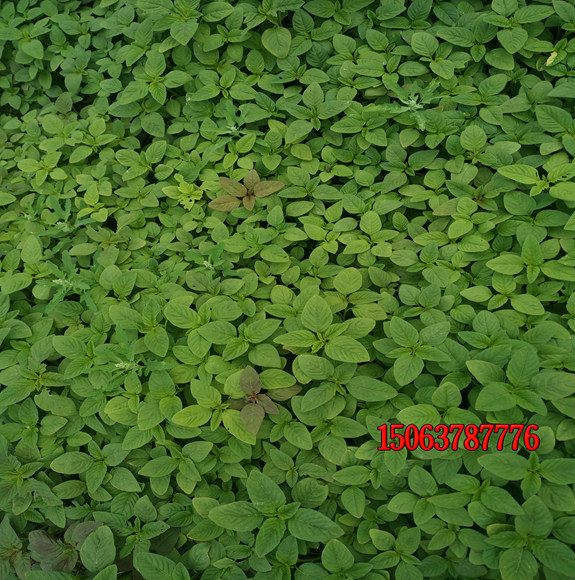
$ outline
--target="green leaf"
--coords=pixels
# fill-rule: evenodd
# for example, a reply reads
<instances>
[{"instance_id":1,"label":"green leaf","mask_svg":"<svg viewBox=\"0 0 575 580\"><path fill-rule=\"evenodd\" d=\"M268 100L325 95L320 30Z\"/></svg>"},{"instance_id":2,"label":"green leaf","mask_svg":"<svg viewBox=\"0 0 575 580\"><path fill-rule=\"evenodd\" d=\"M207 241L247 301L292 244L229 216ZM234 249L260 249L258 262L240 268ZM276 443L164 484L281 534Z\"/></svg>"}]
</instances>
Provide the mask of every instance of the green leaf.
<instances>
[{"instance_id":1,"label":"green leaf","mask_svg":"<svg viewBox=\"0 0 575 580\"><path fill-rule=\"evenodd\" d=\"M159 478L168 475L178 468L178 460L169 456L162 456L150 460L139 470L138 474L144 476L154 478Z\"/></svg>"},{"instance_id":2,"label":"green leaf","mask_svg":"<svg viewBox=\"0 0 575 580\"><path fill-rule=\"evenodd\" d=\"M196 427L204 424L211 419L212 412L210 409L197 405L193 405L184 408L173 415L172 420L176 425L180 425L186 427Z\"/></svg>"},{"instance_id":3,"label":"green leaf","mask_svg":"<svg viewBox=\"0 0 575 580\"><path fill-rule=\"evenodd\" d=\"M553 483L561 485L570 485L575 483L575 459L565 458L559 458L544 460L541 464L539 470L540 475Z\"/></svg>"},{"instance_id":4,"label":"green leaf","mask_svg":"<svg viewBox=\"0 0 575 580\"><path fill-rule=\"evenodd\" d=\"M551 6L535 5L521 7L514 13L514 20L519 23L524 24L542 21L553 14L554 10Z\"/></svg>"},{"instance_id":5,"label":"green leaf","mask_svg":"<svg viewBox=\"0 0 575 580\"><path fill-rule=\"evenodd\" d=\"M497 383L493 383L485 386L480 391L475 403L475 407L479 410L484 411L500 411L510 409L516 406L516 401L507 388L505 384Z\"/></svg>"},{"instance_id":6,"label":"green leaf","mask_svg":"<svg viewBox=\"0 0 575 580\"><path fill-rule=\"evenodd\" d=\"M361 131L364 126L364 122L358 119L351 117L345 117L342 119L337 121L331 125L331 130L340 133L356 133Z\"/></svg>"},{"instance_id":7,"label":"green leaf","mask_svg":"<svg viewBox=\"0 0 575 580\"><path fill-rule=\"evenodd\" d=\"M384 401L395 398L398 393L391 385L370 377L364 376L354 376L347 385L348 392L359 401L372 402Z\"/></svg>"},{"instance_id":8,"label":"green leaf","mask_svg":"<svg viewBox=\"0 0 575 580\"><path fill-rule=\"evenodd\" d=\"M326 379L332 376L334 372L334 368L332 363L326 359L318 356L303 354L305 355L299 355L296 359L298 365L302 372L308 377L313 380L321 380Z\"/></svg>"},{"instance_id":9,"label":"green leaf","mask_svg":"<svg viewBox=\"0 0 575 580\"><path fill-rule=\"evenodd\" d=\"M500 453L485 455L477 459L478 463L483 467L498 477L510 480L522 480L527 475L528 469L528 460L514 453Z\"/></svg>"},{"instance_id":10,"label":"green leaf","mask_svg":"<svg viewBox=\"0 0 575 580\"><path fill-rule=\"evenodd\" d=\"M513 254L503 254L487 262L487 267L499 273L507 275L516 275L524 269L525 265L520 256Z\"/></svg>"},{"instance_id":11,"label":"green leaf","mask_svg":"<svg viewBox=\"0 0 575 580\"><path fill-rule=\"evenodd\" d=\"M548 277L554 279L564 281L575 282L575 268L566 265L561 262L557 261L549 261L544 263L541 267L541 271Z\"/></svg>"},{"instance_id":12,"label":"green leaf","mask_svg":"<svg viewBox=\"0 0 575 580\"><path fill-rule=\"evenodd\" d=\"M0 278L0 290L1 294L6 295L12 294L28 287L32 282L32 276L27 273L22 273L18 272L13 274L9 273L4 275Z\"/></svg>"},{"instance_id":13,"label":"green leaf","mask_svg":"<svg viewBox=\"0 0 575 580\"><path fill-rule=\"evenodd\" d=\"M209 519L222 528L240 532L247 532L259 527L264 518L255 506L249 503L244 501L235 502L218 506L210 510L208 515Z\"/></svg>"},{"instance_id":14,"label":"green leaf","mask_svg":"<svg viewBox=\"0 0 575 580\"><path fill-rule=\"evenodd\" d=\"M439 43L434 36L426 32L415 32L411 38L411 47L416 54L426 57L431 58L439 46Z\"/></svg>"},{"instance_id":15,"label":"green leaf","mask_svg":"<svg viewBox=\"0 0 575 580\"><path fill-rule=\"evenodd\" d=\"M267 518L260 528L256 538L255 548L256 554L261 558L276 548L282 539L286 529L286 525L284 521L278 518Z\"/></svg>"},{"instance_id":16,"label":"green leaf","mask_svg":"<svg viewBox=\"0 0 575 580\"><path fill-rule=\"evenodd\" d=\"M328 383L323 383L319 386L311 389L305 393L301 403L301 407L303 411L310 411L326 404L334 398L336 391L335 386Z\"/></svg>"},{"instance_id":17,"label":"green leaf","mask_svg":"<svg viewBox=\"0 0 575 580\"><path fill-rule=\"evenodd\" d=\"M172 575L176 567L175 563L167 557L156 554L139 551L134 554L134 566L139 573L143 576L145 580L170 580L174 577Z\"/></svg>"},{"instance_id":18,"label":"green leaf","mask_svg":"<svg viewBox=\"0 0 575 580\"><path fill-rule=\"evenodd\" d=\"M511 548L502 553L499 560L499 569L502 580L531 580L537 574L539 567L533 555L526 548Z\"/></svg>"},{"instance_id":19,"label":"green leaf","mask_svg":"<svg viewBox=\"0 0 575 580\"><path fill-rule=\"evenodd\" d=\"M542 537L547 537L554 526L554 520L552 514L545 504L542 499L537 496L532 496L522 505L525 515L515 517L515 525L517 532L523 536Z\"/></svg>"},{"instance_id":20,"label":"green leaf","mask_svg":"<svg viewBox=\"0 0 575 580\"><path fill-rule=\"evenodd\" d=\"M94 580L116 580L118 571L117 570L117 566L114 564L105 568L98 573L94 576Z\"/></svg>"},{"instance_id":21,"label":"green leaf","mask_svg":"<svg viewBox=\"0 0 575 580\"><path fill-rule=\"evenodd\" d=\"M244 424L239 411L231 409L227 409L223 412L222 417L224 426L233 436L249 445L254 445L256 440L254 433L249 431Z\"/></svg>"},{"instance_id":22,"label":"green leaf","mask_svg":"<svg viewBox=\"0 0 575 580\"><path fill-rule=\"evenodd\" d=\"M437 36L456 46L470 48L475 44L475 39L472 31L466 28L453 26L454 27L441 27L437 28Z\"/></svg>"},{"instance_id":23,"label":"green leaf","mask_svg":"<svg viewBox=\"0 0 575 580\"><path fill-rule=\"evenodd\" d=\"M361 343L355 339L344 336L338 336L328 341L325 350L326 355L337 361L353 363L366 362L370 360L369 353Z\"/></svg>"},{"instance_id":24,"label":"green leaf","mask_svg":"<svg viewBox=\"0 0 575 580\"><path fill-rule=\"evenodd\" d=\"M366 499L364 491L358 487L353 486L345 488L341 495L341 501L346 510L352 515L357 518L361 518L364 513L366 505Z\"/></svg>"},{"instance_id":25,"label":"green leaf","mask_svg":"<svg viewBox=\"0 0 575 580\"><path fill-rule=\"evenodd\" d=\"M542 539L533 543L532 551L536 558L551 570L561 573L569 577L573 577L575 573L575 555L569 547L562 543L554 539Z\"/></svg>"},{"instance_id":26,"label":"green leaf","mask_svg":"<svg viewBox=\"0 0 575 580\"><path fill-rule=\"evenodd\" d=\"M15 196L9 193L0 191L0 206L8 205L12 203L16 200Z\"/></svg>"},{"instance_id":27,"label":"green leaf","mask_svg":"<svg viewBox=\"0 0 575 580\"><path fill-rule=\"evenodd\" d=\"M467 127L462 133L460 137L461 145L466 149L473 152L478 152L482 150L488 140L483 129L478 126L472 125Z\"/></svg>"},{"instance_id":28,"label":"green leaf","mask_svg":"<svg viewBox=\"0 0 575 580\"><path fill-rule=\"evenodd\" d=\"M561 133L567 130L571 125L573 121L570 112L555 106L541 104L536 107L535 111L538 122L544 130L553 133Z\"/></svg>"},{"instance_id":29,"label":"green leaf","mask_svg":"<svg viewBox=\"0 0 575 580\"><path fill-rule=\"evenodd\" d=\"M498 31L497 36L498 40L508 53L513 54L522 49L529 37L528 31L520 27L514 27Z\"/></svg>"},{"instance_id":30,"label":"green leaf","mask_svg":"<svg viewBox=\"0 0 575 580\"><path fill-rule=\"evenodd\" d=\"M363 281L361 273L355 268L345 268L344 270L340 271L334 279L334 286L337 291L345 295L348 295L358 291L362 286Z\"/></svg>"},{"instance_id":31,"label":"green leaf","mask_svg":"<svg viewBox=\"0 0 575 580\"><path fill-rule=\"evenodd\" d=\"M406 385L414 381L421 373L424 367L424 361L418 356L409 354L405 354L397 358L394 363L393 368L394 377L398 384L402 386Z\"/></svg>"},{"instance_id":32,"label":"green leaf","mask_svg":"<svg viewBox=\"0 0 575 580\"><path fill-rule=\"evenodd\" d=\"M204 325L198 329L198 333L206 340L213 344L227 344L229 340L237 336L237 331L235 326L229 322L223 321L214 321Z\"/></svg>"},{"instance_id":33,"label":"green leaf","mask_svg":"<svg viewBox=\"0 0 575 580\"><path fill-rule=\"evenodd\" d=\"M405 347L413 347L419 342L419 334L415 328L408 322L398 317L392 317L389 323L389 330L391 338L399 345Z\"/></svg>"},{"instance_id":34,"label":"green leaf","mask_svg":"<svg viewBox=\"0 0 575 580\"><path fill-rule=\"evenodd\" d=\"M116 556L116 548L114 542L114 536L111 529L107 526L103 525L89 535L83 543L79 553L83 564L91 572L98 572L113 562Z\"/></svg>"},{"instance_id":35,"label":"green leaf","mask_svg":"<svg viewBox=\"0 0 575 580\"><path fill-rule=\"evenodd\" d=\"M525 263L529 265L534 265L538 266L542 264L543 260L543 257L540 246L535 237L531 235L525 239L523 243L521 256Z\"/></svg>"},{"instance_id":36,"label":"green leaf","mask_svg":"<svg viewBox=\"0 0 575 580\"><path fill-rule=\"evenodd\" d=\"M289 125L285 135L285 140L286 144L290 144L297 143L303 139L313 130L313 126L310 122L303 120L295 120Z\"/></svg>"},{"instance_id":37,"label":"green leaf","mask_svg":"<svg viewBox=\"0 0 575 580\"><path fill-rule=\"evenodd\" d=\"M153 353L160 357L165 357L169 348L169 337L164 327L156 327L149 331L144 336L144 345Z\"/></svg>"},{"instance_id":38,"label":"green leaf","mask_svg":"<svg viewBox=\"0 0 575 580\"><path fill-rule=\"evenodd\" d=\"M54 336L52 343L56 351L63 356L72 359L86 355L86 345L80 340L71 336Z\"/></svg>"},{"instance_id":39,"label":"green leaf","mask_svg":"<svg viewBox=\"0 0 575 580\"><path fill-rule=\"evenodd\" d=\"M289 262L290 258L288 254L283 249L276 245L272 244L262 250L260 254L261 258L269 262L276 263L282 263Z\"/></svg>"},{"instance_id":40,"label":"green leaf","mask_svg":"<svg viewBox=\"0 0 575 580\"><path fill-rule=\"evenodd\" d=\"M333 539L328 542L322 552L321 559L323 565L329 572L336 573L343 572L350 569L354 564L355 560L354 557L347 547L341 542L339 540Z\"/></svg>"},{"instance_id":41,"label":"green leaf","mask_svg":"<svg viewBox=\"0 0 575 580\"><path fill-rule=\"evenodd\" d=\"M36 38L25 41L21 39L18 45L24 53L34 58L39 60L43 59L44 55L44 49L43 45L39 39Z\"/></svg>"},{"instance_id":42,"label":"green leaf","mask_svg":"<svg viewBox=\"0 0 575 580\"><path fill-rule=\"evenodd\" d=\"M137 101L142 99L148 95L149 91L149 86L145 82L141 81L131 81L127 86L120 95L120 103L126 105Z\"/></svg>"},{"instance_id":43,"label":"green leaf","mask_svg":"<svg viewBox=\"0 0 575 580\"><path fill-rule=\"evenodd\" d=\"M26 580L76 580L78 576L64 572L37 570L33 570L26 573Z\"/></svg>"},{"instance_id":44,"label":"green leaf","mask_svg":"<svg viewBox=\"0 0 575 580\"><path fill-rule=\"evenodd\" d=\"M128 307L117 305L112 305L109 309L109 315L113 323L126 330L138 330L142 324L142 317L140 313Z\"/></svg>"},{"instance_id":45,"label":"green leaf","mask_svg":"<svg viewBox=\"0 0 575 580\"><path fill-rule=\"evenodd\" d=\"M159 113L155 112L151 112L143 117L141 121L142 127L147 133L153 136L161 138L165 136L165 125L163 117Z\"/></svg>"},{"instance_id":46,"label":"green leaf","mask_svg":"<svg viewBox=\"0 0 575 580\"><path fill-rule=\"evenodd\" d=\"M523 184L533 185L539 181L539 177L536 169L532 166L521 164L517 164L500 167L497 171L505 177Z\"/></svg>"},{"instance_id":47,"label":"green leaf","mask_svg":"<svg viewBox=\"0 0 575 580\"><path fill-rule=\"evenodd\" d=\"M50 466L53 471L64 474L78 474L86 472L93 464L93 459L88 455L82 452L73 451L65 453L57 457L51 462Z\"/></svg>"},{"instance_id":48,"label":"green leaf","mask_svg":"<svg viewBox=\"0 0 575 580\"><path fill-rule=\"evenodd\" d=\"M322 333L326 331L332 323L333 319L333 315L329 306L325 300L318 296L313 296L305 305L301 315L301 321L305 328L317 333Z\"/></svg>"},{"instance_id":49,"label":"green leaf","mask_svg":"<svg viewBox=\"0 0 575 580\"><path fill-rule=\"evenodd\" d=\"M110 481L110 485L121 491L132 492L140 492L142 488L140 484L132 473L127 468L121 467L116 467L112 472L112 478Z\"/></svg>"},{"instance_id":50,"label":"green leaf","mask_svg":"<svg viewBox=\"0 0 575 580\"><path fill-rule=\"evenodd\" d=\"M521 507L508 491L502 488L490 486L484 490L481 495L481 502L488 508L496 512L501 513L515 515L523 515L523 511Z\"/></svg>"},{"instance_id":51,"label":"green leaf","mask_svg":"<svg viewBox=\"0 0 575 580\"><path fill-rule=\"evenodd\" d=\"M571 182L563 182L565 183L560 183L553 186L549 189L549 194L554 198L566 201L571 202L575 201L575 183Z\"/></svg>"},{"instance_id":52,"label":"green leaf","mask_svg":"<svg viewBox=\"0 0 575 580\"><path fill-rule=\"evenodd\" d=\"M285 426L283 434L287 441L293 445L301 449L309 450L313 448L313 444L311 436L304 424L295 422L291 422Z\"/></svg>"},{"instance_id":53,"label":"green leaf","mask_svg":"<svg viewBox=\"0 0 575 580\"><path fill-rule=\"evenodd\" d=\"M291 519L288 520L288 528L290 533L297 539L313 542L327 542L340 536L343 535L343 530L334 522L322 513L306 508L300 508Z\"/></svg>"},{"instance_id":54,"label":"green leaf","mask_svg":"<svg viewBox=\"0 0 575 580\"><path fill-rule=\"evenodd\" d=\"M517 311L528 315L532 315L536 316L545 314L545 310L538 298L529 294L512 296L510 300L512 307Z\"/></svg>"},{"instance_id":55,"label":"green leaf","mask_svg":"<svg viewBox=\"0 0 575 580\"><path fill-rule=\"evenodd\" d=\"M438 488L433 476L420 466L413 466L408 475L408 482L411 490L421 496L431 496L436 494Z\"/></svg>"},{"instance_id":56,"label":"green leaf","mask_svg":"<svg viewBox=\"0 0 575 580\"><path fill-rule=\"evenodd\" d=\"M271 514L276 513L278 509L286 503L286 499L284 494L279 487L271 478L256 470L252 470L246 482L246 487L252 504L260 511L265 514Z\"/></svg>"},{"instance_id":57,"label":"green leaf","mask_svg":"<svg viewBox=\"0 0 575 580\"><path fill-rule=\"evenodd\" d=\"M398 412L397 417L401 423L406 425L410 424L414 424L420 427L426 424L436 425L441 422L441 417L438 411L432 405L424 404L419 404L408 407Z\"/></svg>"},{"instance_id":58,"label":"green leaf","mask_svg":"<svg viewBox=\"0 0 575 580\"><path fill-rule=\"evenodd\" d=\"M164 314L168 321L178 328L188 329L195 326L197 319L193 310L188 306L179 302L171 301L166 304L164 310Z\"/></svg>"},{"instance_id":59,"label":"green leaf","mask_svg":"<svg viewBox=\"0 0 575 580\"><path fill-rule=\"evenodd\" d=\"M263 33L261 39L262 44L267 51L277 58L285 58L289 55L292 39L289 30L281 27L267 28Z\"/></svg>"},{"instance_id":60,"label":"green leaf","mask_svg":"<svg viewBox=\"0 0 575 580\"><path fill-rule=\"evenodd\" d=\"M170 28L170 34L176 41L182 45L188 45L188 44L198 28L199 24L196 20L188 20L184 21L178 21L174 22Z\"/></svg>"}]
</instances>

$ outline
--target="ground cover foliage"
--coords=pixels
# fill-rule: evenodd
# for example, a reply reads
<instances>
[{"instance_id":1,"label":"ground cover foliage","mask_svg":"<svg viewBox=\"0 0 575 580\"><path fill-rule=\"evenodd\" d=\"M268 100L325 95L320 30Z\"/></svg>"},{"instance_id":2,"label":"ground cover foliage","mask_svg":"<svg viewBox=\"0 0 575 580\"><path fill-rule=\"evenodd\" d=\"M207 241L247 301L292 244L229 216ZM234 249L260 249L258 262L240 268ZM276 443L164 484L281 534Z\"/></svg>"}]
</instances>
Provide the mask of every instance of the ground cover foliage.
<instances>
[{"instance_id":1,"label":"ground cover foliage","mask_svg":"<svg viewBox=\"0 0 575 580\"><path fill-rule=\"evenodd\" d=\"M229 2L186 0L7 1L0 4L0 511L0 578L39 580L142 578L149 580L502 578L506 580L575 578L575 403L575 297L575 120L575 5L566 1L241 0ZM495 438L485 450L378 451L382 423L416 424L535 424L541 442L537 450L495 448Z\"/></svg>"}]
</instances>

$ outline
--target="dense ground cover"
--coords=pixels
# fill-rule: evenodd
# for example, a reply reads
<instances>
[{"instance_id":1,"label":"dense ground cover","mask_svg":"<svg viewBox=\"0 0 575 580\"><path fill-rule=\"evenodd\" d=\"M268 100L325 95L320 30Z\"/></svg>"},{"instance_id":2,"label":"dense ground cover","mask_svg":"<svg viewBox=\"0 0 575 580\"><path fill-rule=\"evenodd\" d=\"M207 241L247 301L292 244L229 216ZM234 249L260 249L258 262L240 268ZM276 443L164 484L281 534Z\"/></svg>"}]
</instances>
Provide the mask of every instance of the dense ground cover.
<instances>
[{"instance_id":1,"label":"dense ground cover","mask_svg":"<svg viewBox=\"0 0 575 580\"><path fill-rule=\"evenodd\" d=\"M294 0L103 0L89 1L24 0L0 2L0 511L0 580L98 579L222 580L487 578L561 580L575 577L575 400L575 267L575 74L575 6L568 1ZM382 449L383 425L534 425L533 436L473 443L473 427L453 449Z\"/></svg>"}]
</instances>

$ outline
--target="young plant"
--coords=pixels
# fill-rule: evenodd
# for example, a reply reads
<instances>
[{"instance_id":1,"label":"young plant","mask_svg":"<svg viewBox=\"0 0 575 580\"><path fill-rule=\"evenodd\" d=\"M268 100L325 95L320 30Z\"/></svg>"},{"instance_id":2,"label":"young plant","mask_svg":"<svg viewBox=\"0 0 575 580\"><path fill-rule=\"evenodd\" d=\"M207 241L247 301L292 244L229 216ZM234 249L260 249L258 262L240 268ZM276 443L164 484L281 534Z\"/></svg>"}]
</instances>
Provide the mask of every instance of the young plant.
<instances>
[{"instance_id":1,"label":"young plant","mask_svg":"<svg viewBox=\"0 0 575 580\"><path fill-rule=\"evenodd\" d=\"M240 377L240 388L247 395L242 399L232 399L230 402L230 408L241 409L241 418L244 425L250 432L257 434L260 428L266 414L279 414L279 409L272 400L272 398L279 401L288 399L295 395L301 390L299 386L294 386L276 389L268 394L261 393L262 385L258 373L249 365L242 373Z\"/></svg>"},{"instance_id":2,"label":"young plant","mask_svg":"<svg viewBox=\"0 0 575 580\"><path fill-rule=\"evenodd\" d=\"M259 176L256 170L250 170L244 178L242 183L223 176L219 180L221 187L230 194L219 197L209 203L209 207L218 211L232 211L240 206L241 202L248 211L254 210L255 202L255 198L261 198L266 197L281 190L286 185L279 181L261 181Z\"/></svg>"},{"instance_id":3,"label":"young plant","mask_svg":"<svg viewBox=\"0 0 575 580\"><path fill-rule=\"evenodd\" d=\"M166 196L172 199L176 199L186 210L191 210L195 203L201 199L204 193L204 190L194 184L188 183L185 180L184 176L176 173L175 178L178 183L178 186L167 186L161 189L166 195Z\"/></svg>"}]
</instances>

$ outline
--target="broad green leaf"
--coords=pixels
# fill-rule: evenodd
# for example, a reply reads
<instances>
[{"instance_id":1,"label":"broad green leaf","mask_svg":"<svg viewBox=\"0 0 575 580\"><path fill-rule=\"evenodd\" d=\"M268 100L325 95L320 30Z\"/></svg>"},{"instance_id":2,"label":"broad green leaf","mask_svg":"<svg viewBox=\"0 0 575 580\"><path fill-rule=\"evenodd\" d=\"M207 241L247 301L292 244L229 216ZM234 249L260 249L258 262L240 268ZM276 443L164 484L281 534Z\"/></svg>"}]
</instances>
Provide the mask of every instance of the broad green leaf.
<instances>
[{"instance_id":1,"label":"broad green leaf","mask_svg":"<svg viewBox=\"0 0 575 580\"><path fill-rule=\"evenodd\" d=\"M324 333L329 327L333 320L333 315L327 302L322 298L318 296L313 296L306 304L301 315L301 321L305 328L317 333Z\"/></svg>"},{"instance_id":2,"label":"broad green leaf","mask_svg":"<svg viewBox=\"0 0 575 580\"><path fill-rule=\"evenodd\" d=\"M83 543L80 551L80 555L82 562L87 569L92 572L97 572L103 569L114 561L116 554L116 549L114 541L114 536L111 529L107 526L103 525L89 535Z\"/></svg>"},{"instance_id":3,"label":"broad green leaf","mask_svg":"<svg viewBox=\"0 0 575 580\"><path fill-rule=\"evenodd\" d=\"M499 561L499 569L502 580L530 580L536 576L539 567L536 560L532 554L526 548L511 548L504 551L501 555Z\"/></svg>"},{"instance_id":4,"label":"broad green leaf","mask_svg":"<svg viewBox=\"0 0 575 580\"><path fill-rule=\"evenodd\" d=\"M262 524L256 538L255 548L256 554L261 558L276 548L284 536L286 528L286 523L282 520L278 518L268 518Z\"/></svg>"},{"instance_id":5,"label":"broad green leaf","mask_svg":"<svg viewBox=\"0 0 575 580\"><path fill-rule=\"evenodd\" d=\"M72 451L60 455L51 462L50 466L53 471L65 474L78 474L86 472L93 463L93 459L85 453L76 451Z\"/></svg>"},{"instance_id":6,"label":"broad green leaf","mask_svg":"<svg viewBox=\"0 0 575 580\"><path fill-rule=\"evenodd\" d=\"M575 564L575 555L569 547L555 539L545 539L534 542L533 549L533 553L537 559L547 567L552 570L569 576L573 575Z\"/></svg>"},{"instance_id":7,"label":"broad green leaf","mask_svg":"<svg viewBox=\"0 0 575 580\"><path fill-rule=\"evenodd\" d=\"M513 254L503 254L493 259L492 259L487 262L487 267L499 273L507 275L516 275L524 269L525 265L520 256Z\"/></svg>"},{"instance_id":8,"label":"broad green leaf","mask_svg":"<svg viewBox=\"0 0 575 580\"><path fill-rule=\"evenodd\" d=\"M313 380L321 380L329 378L333 375L334 367L332 363L326 359L318 356L304 354L298 356L296 360L299 367L306 376Z\"/></svg>"},{"instance_id":9,"label":"broad green leaf","mask_svg":"<svg viewBox=\"0 0 575 580\"><path fill-rule=\"evenodd\" d=\"M236 531L243 532L251 531L259 526L263 520L263 518L258 509L248 502L241 501L218 506L210 510L209 515L209 519L223 528Z\"/></svg>"},{"instance_id":10,"label":"broad green leaf","mask_svg":"<svg viewBox=\"0 0 575 580\"><path fill-rule=\"evenodd\" d=\"M513 54L522 49L529 37L528 31L520 27L514 27L507 29L498 31L497 36L498 40L508 53Z\"/></svg>"},{"instance_id":11,"label":"broad green leaf","mask_svg":"<svg viewBox=\"0 0 575 580\"><path fill-rule=\"evenodd\" d=\"M522 480L526 475L528 471L528 463L526 459L514 453L500 453L485 455L477 459L478 463L483 467L495 475L502 478L512 480Z\"/></svg>"},{"instance_id":12,"label":"broad green leaf","mask_svg":"<svg viewBox=\"0 0 575 580\"><path fill-rule=\"evenodd\" d=\"M419 357L415 355L405 354L397 358L394 363L393 368L394 377L398 384L402 386L406 385L414 381L421 373L424 367L424 361Z\"/></svg>"},{"instance_id":13,"label":"broad green leaf","mask_svg":"<svg viewBox=\"0 0 575 580\"><path fill-rule=\"evenodd\" d=\"M176 567L175 563L167 557L156 554L143 552L139 552L134 555L134 565L136 569L143 576L145 580L158 580L166 578L173 578L172 574L173 574Z\"/></svg>"},{"instance_id":14,"label":"broad green leaf","mask_svg":"<svg viewBox=\"0 0 575 580\"><path fill-rule=\"evenodd\" d=\"M515 515L523 515L523 511L521 507L508 491L502 488L491 486L484 490L481 495L481 502L488 508L496 512L501 513Z\"/></svg>"},{"instance_id":15,"label":"broad green leaf","mask_svg":"<svg viewBox=\"0 0 575 580\"><path fill-rule=\"evenodd\" d=\"M326 355L334 360L338 361L356 363L369 361L370 357L368 352L360 342L352 338L344 336L338 336L328 341L325 350Z\"/></svg>"},{"instance_id":16,"label":"broad green leaf","mask_svg":"<svg viewBox=\"0 0 575 580\"><path fill-rule=\"evenodd\" d=\"M333 539L328 542L322 552L321 560L324 567L329 571L333 573L343 572L351 568L354 564L354 559L353 555L347 547L341 542L339 540Z\"/></svg>"},{"instance_id":17,"label":"broad green leaf","mask_svg":"<svg viewBox=\"0 0 575 580\"><path fill-rule=\"evenodd\" d=\"M281 27L273 27L265 30L262 35L261 40L262 44L267 51L277 58L286 58L288 55L290 50L292 39L290 32L288 29Z\"/></svg>"},{"instance_id":18,"label":"broad green leaf","mask_svg":"<svg viewBox=\"0 0 575 580\"><path fill-rule=\"evenodd\" d=\"M529 315L535 316L544 314L545 310L539 299L537 297L527 294L512 296L510 300L512 307L517 311Z\"/></svg>"},{"instance_id":19,"label":"broad green leaf","mask_svg":"<svg viewBox=\"0 0 575 580\"><path fill-rule=\"evenodd\" d=\"M348 295L358 291L362 285L362 277L360 272L355 268L346 268L338 273L334 280L334 286L337 291L345 295Z\"/></svg>"},{"instance_id":20,"label":"broad green leaf","mask_svg":"<svg viewBox=\"0 0 575 580\"><path fill-rule=\"evenodd\" d=\"M389 323L389 329L391 338L399 345L405 347L412 347L416 345L419 339L419 334L415 328L408 322L397 317L392 317Z\"/></svg>"},{"instance_id":21,"label":"broad green leaf","mask_svg":"<svg viewBox=\"0 0 575 580\"><path fill-rule=\"evenodd\" d=\"M176 425L180 425L186 427L196 427L205 424L211 418L212 412L210 409L197 405L193 405L184 408L176 413L171 419Z\"/></svg>"},{"instance_id":22,"label":"broad green leaf","mask_svg":"<svg viewBox=\"0 0 575 580\"><path fill-rule=\"evenodd\" d=\"M468 150L474 152L478 152L482 150L487 141L486 135L482 128L477 126L468 126L462 133L460 138L462 146Z\"/></svg>"},{"instance_id":23,"label":"broad green leaf","mask_svg":"<svg viewBox=\"0 0 575 580\"><path fill-rule=\"evenodd\" d=\"M527 184L531 185L537 183L539 177L536 169L532 166L521 164L517 164L513 165L509 165L498 168L498 172L505 177L512 180L523 184Z\"/></svg>"},{"instance_id":24,"label":"broad green leaf","mask_svg":"<svg viewBox=\"0 0 575 580\"><path fill-rule=\"evenodd\" d=\"M294 120L288 127L285 137L285 141L289 144L298 142L305 138L313 129L313 125L307 121L303 120Z\"/></svg>"},{"instance_id":25,"label":"broad green leaf","mask_svg":"<svg viewBox=\"0 0 575 580\"><path fill-rule=\"evenodd\" d=\"M413 34L411 38L411 47L416 54L426 57L431 58L439 46L437 39L432 35L426 32L420 32L418 31Z\"/></svg>"},{"instance_id":26,"label":"broad green leaf","mask_svg":"<svg viewBox=\"0 0 575 580\"><path fill-rule=\"evenodd\" d=\"M264 514L276 512L278 508L284 505L286 501L285 496L278 485L270 478L258 471L252 470L246 482L246 487L252 503L259 510Z\"/></svg>"},{"instance_id":27,"label":"broad green leaf","mask_svg":"<svg viewBox=\"0 0 575 580\"><path fill-rule=\"evenodd\" d=\"M575 268L567 265L559 261L553 260L544 263L541 267L541 270L547 277L558 280L571 282L575 282Z\"/></svg>"},{"instance_id":28,"label":"broad green leaf","mask_svg":"<svg viewBox=\"0 0 575 580\"><path fill-rule=\"evenodd\" d=\"M340 526L322 513L306 508L300 508L291 519L288 520L288 528L290 533L297 539L313 542L327 542L343 535L343 531Z\"/></svg>"}]
</instances>

